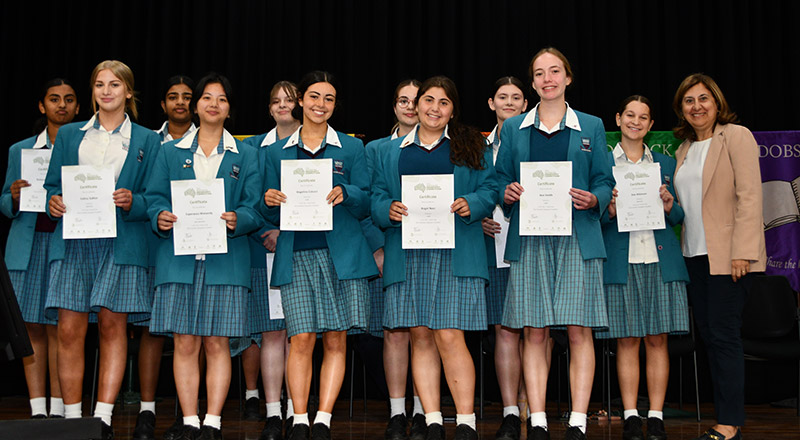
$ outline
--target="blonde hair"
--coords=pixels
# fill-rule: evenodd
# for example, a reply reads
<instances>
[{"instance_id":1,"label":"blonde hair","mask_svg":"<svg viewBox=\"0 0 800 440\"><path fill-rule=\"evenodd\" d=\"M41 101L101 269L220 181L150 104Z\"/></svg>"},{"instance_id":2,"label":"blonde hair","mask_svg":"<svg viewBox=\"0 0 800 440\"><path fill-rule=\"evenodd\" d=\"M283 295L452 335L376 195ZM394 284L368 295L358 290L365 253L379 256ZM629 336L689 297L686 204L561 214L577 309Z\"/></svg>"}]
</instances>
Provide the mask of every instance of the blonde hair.
<instances>
[{"instance_id":1,"label":"blonde hair","mask_svg":"<svg viewBox=\"0 0 800 440\"><path fill-rule=\"evenodd\" d=\"M132 70L123 62L116 60L106 60L101 62L93 69L90 80L90 88L92 91L92 104L93 112L97 113L97 103L94 94L94 85L99 73L104 70L110 70L112 74L122 81L131 97L126 99L126 108L134 120L138 118L138 113L134 88L134 76Z\"/></svg>"}]
</instances>

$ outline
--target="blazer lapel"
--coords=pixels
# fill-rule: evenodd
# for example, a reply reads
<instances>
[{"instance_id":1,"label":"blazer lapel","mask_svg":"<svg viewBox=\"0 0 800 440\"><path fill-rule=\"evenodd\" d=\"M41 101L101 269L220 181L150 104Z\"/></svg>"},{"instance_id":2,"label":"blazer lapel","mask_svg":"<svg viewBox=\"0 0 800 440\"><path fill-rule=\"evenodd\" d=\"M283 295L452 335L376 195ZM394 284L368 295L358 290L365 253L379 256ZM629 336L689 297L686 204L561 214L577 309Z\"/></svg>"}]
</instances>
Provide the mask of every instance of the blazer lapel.
<instances>
[{"instance_id":1,"label":"blazer lapel","mask_svg":"<svg viewBox=\"0 0 800 440\"><path fill-rule=\"evenodd\" d=\"M714 133L711 140L708 153L703 168L703 188L702 193L704 198L710 184L717 166L722 147L722 138L721 136L722 128L721 124L717 124L714 130Z\"/></svg>"},{"instance_id":2,"label":"blazer lapel","mask_svg":"<svg viewBox=\"0 0 800 440\"><path fill-rule=\"evenodd\" d=\"M194 171L194 154L188 149L178 149L181 153L179 157L181 158L181 168L179 172L180 180L191 180L196 179L196 175Z\"/></svg>"}]
</instances>

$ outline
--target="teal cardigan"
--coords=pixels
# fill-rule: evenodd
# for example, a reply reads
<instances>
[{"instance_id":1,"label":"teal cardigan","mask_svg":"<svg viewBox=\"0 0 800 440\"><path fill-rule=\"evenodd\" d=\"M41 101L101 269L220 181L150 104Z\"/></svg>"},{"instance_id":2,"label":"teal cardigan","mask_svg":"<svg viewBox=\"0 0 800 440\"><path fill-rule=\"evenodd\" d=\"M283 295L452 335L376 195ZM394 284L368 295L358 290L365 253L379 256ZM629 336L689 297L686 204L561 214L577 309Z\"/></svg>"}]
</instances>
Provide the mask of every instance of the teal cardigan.
<instances>
[{"instance_id":1,"label":"teal cardigan","mask_svg":"<svg viewBox=\"0 0 800 440\"><path fill-rule=\"evenodd\" d=\"M155 132L131 122L131 136L128 154L116 183L116 189L126 188L132 192L132 204L130 210L126 212L121 208L116 208L116 218L117 236L114 240L114 263L124 265L148 266L148 242L147 207L144 196L149 173L160 145L160 138ZM62 195L61 178L61 167L79 165L78 151L86 131L80 130L87 122L66 124L60 128L54 146L51 161L44 186L47 191L48 201L53 195ZM49 256L50 261L63 259L65 247L62 231L63 222L57 218L58 224L52 238Z\"/></svg>"},{"instance_id":2,"label":"teal cardigan","mask_svg":"<svg viewBox=\"0 0 800 440\"><path fill-rule=\"evenodd\" d=\"M572 208L573 224L577 236L582 257L586 260L606 257L599 219L610 201L615 181L606 157L607 148L603 124L599 118L575 110L580 126L580 131L569 128L570 133L567 160L572 161L573 187L589 191L597 197L598 203L593 209L579 210ZM505 120L501 133L501 144L495 165L499 182L499 195L502 200L507 184L520 181L520 163L530 161L530 137L536 129L532 126L520 128L526 113ZM511 219L505 254L505 260L518 261L520 252L519 217L519 202L510 206L503 204L505 215Z\"/></svg>"},{"instance_id":3,"label":"teal cardigan","mask_svg":"<svg viewBox=\"0 0 800 440\"><path fill-rule=\"evenodd\" d=\"M339 280L369 278L377 275L378 271L370 248L361 228L360 221L368 217L369 211L369 178L366 171L363 142L344 133L336 132L342 148L327 143L321 158L330 158L337 162L341 162L339 170L335 167L333 177L333 186L341 186L346 195L341 203L333 207L333 230L324 232L332 261ZM298 154L296 145L284 148L291 136L272 145L266 149L266 167L263 171L266 184L262 195L261 204L266 221L274 225L280 225L280 206L270 208L264 204L263 193L270 189L281 189L281 160L296 160ZM277 287L291 283L293 278L294 231L280 231L270 285Z\"/></svg>"},{"instance_id":4,"label":"teal cardigan","mask_svg":"<svg viewBox=\"0 0 800 440\"><path fill-rule=\"evenodd\" d=\"M261 180L258 170L257 153L253 148L237 140L236 145L238 152L226 151L216 176L224 180L225 192L225 211L235 211L237 218L236 230L228 230L227 254L206 254L205 272L205 283L211 285L231 285L251 287L250 252L247 234L263 226L263 219L256 209L262 199ZM161 211L172 211L170 182L174 180L190 180L196 178L193 166L185 167L187 160L192 161L194 153L190 150L176 147L178 140L163 144L155 162L146 193L148 207L147 211L152 230L162 238L156 256L156 285L171 283L194 284L195 255L175 255L171 231L158 230L157 217Z\"/></svg>"},{"instance_id":5,"label":"teal cardigan","mask_svg":"<svg viewBox=\"0 0 800 440\"><path fill-rule=\"evenodd\" d=\"M653 231L663 282L683 281L689 282L688 275L680 245L672 228L682 222L684 217L684 212L680 205L675 201L669 215L665 214L667 228ZM601 218L603 237L607 254L603 272L605 284L628 284L629 232L619 232L616 219L610 219L607 210ZM661 165L661 184L667 184L667 189L675 197L674 183L675 159L656 152L652 152L654 161ZM609 164L613 167L615 162L612 152L608 152Z\"/></svg>"},{"instance_id":6,"label":"teal cardigan","mask_svg":"<svg viewBox=\"0 0 800 440\"><path fill-rule=\"evenodd\" d=\"M456 165L454 169L454 198L464 197L470 206L470 215L467 219L456 214L455 231L455 247L453 251L452 266L453 275L461 277L479 277L488 281L488 273L485 244L481 222L484 217L490 216L496 202L497 182L492 162L492 149L486 149L482 163L484 169L478 170ZM405 281L405 254L402 248L402 235L401 222L394 222L389 219L389 209L392 202L401 200L401 180L398 168L401 149L400 145L404 138L400 137L384 145L376 161L371 206L372 217L377 225L385 231L384 262L383 280L386 287L394 283Z\"/></svg>"}]
</instances>

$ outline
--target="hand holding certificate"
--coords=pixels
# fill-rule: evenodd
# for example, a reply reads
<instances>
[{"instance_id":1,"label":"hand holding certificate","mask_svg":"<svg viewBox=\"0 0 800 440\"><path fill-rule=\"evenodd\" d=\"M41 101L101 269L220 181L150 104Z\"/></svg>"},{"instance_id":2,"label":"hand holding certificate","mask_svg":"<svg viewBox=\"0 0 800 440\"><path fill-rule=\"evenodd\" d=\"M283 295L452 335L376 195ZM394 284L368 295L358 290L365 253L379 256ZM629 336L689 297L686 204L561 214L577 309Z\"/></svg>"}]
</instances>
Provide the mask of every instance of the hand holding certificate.
<instances>
[{"instance_id":1,"label":"hand holding certificate","mask_svg":"<svg viewBox=\"0 0 800 440\"><path fill-rule=\"evenodd\" d=\"M444 175L404 175L401 182L402 202L407 208L407 216L402 217L402 249L451 249L455 247L455 218L451 209L454 197L454 182L452 173Z\"/></svg>"},{"instance_id":2,"label":"hand holding certificate","mask_svg":"<svg viewBox=\"0 0 800 440\"><path fill-rule=\"evenodd\" d=\"M616 201L616 214L618 230L622 232L663 229L665 228L664 212L664 204L659 192L661 185L661 172L659 163L628 166L621 165L612 167L618 193Z\"/></svg>"},{"instance_id":3,"label":"hand holding certificate","mask_svg":"<svg viewBox=\"0 0 800 440\"><path fill-rule=\"evenodd\" d=\"M227 253L226 221L220 217L225 211L225 203L224 180L219 178L209 181L195 180L179 180L171 181L172 209L174 214L177 218L173 226L174 255L220 254Z\"/></svg>"},{"instance_id":4,"label":"hand holding certificate","mask_svg":"<svg viewBox=\"0 0 800 440\"><path fill-rule=\"evenodd\" d=\"M333 204L329 202L328 197L332 191L333 176L332 171L332 159L295 160L281 160L281 192L285 197L285 201L281 204L280 217L280 230L299 231L330 231L333 227Z\"/></svg>"},{"instance_id":5,"label":"hand holding certificate","mask_svg":"<svg viewBox=\"0 0 800 440\"><path fill-rule=\"evenodd\" d=\"M21 179L27 181L30 186L20 188L20 192L19 211L28 212L44 212L47 204L46 197L46 191L43 187L44 182L49 166L52 150L46 149L23 149L21 152Z\"/></svg>"},{"instance_id":6,"label":"hand holding certificate","mask_svg":"<svg viewBox=\"0 0 800 440\"><path fill-rule=\"evenodd\" d=\"M92 166L62 166L62 181L63 203L67 209L63 216L63 239L112 238L116 238L116 209L113 197L115 186L114 171L110 168L96 168Z\"/></svg>"},{"instance_id":7,"label":"hand holding certificate","mask_svg":"<svg viewBox=\"0 0 800 440\"><path fill-rule=\"evenodd\" d=\"M520 236L570 236L572 231L572 199L570 195L570 189L572 185L572 163L568 161L561 162L520 162L520 184L524 189L520 198L520 211L519 232Z\"/></svg>"}]
</instances>

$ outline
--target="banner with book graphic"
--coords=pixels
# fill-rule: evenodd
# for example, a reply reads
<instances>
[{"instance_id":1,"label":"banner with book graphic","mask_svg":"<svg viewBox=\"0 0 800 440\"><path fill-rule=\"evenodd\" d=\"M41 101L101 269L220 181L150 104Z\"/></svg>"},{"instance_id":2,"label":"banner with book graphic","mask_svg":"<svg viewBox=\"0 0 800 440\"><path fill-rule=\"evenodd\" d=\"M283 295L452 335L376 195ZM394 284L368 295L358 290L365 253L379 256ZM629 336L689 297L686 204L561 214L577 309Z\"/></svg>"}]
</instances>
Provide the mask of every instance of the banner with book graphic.
<instances>
[{"instance_id":1,"label":"banner with book graphic","mask_svg":"<svg viewBox=\"0 0 800 440\"><path fill-rule=\"evenodd\" d=\"M800 291L800 269L797 264L800 259L800 131L777 131L773 132L754 132L753 134L759 146L760 165L762 177L764 228L768 260L766 273L770 275L782 275L787 277L795 291ZM654 151L673 157L681 142L668 131L651 131L645 139L645 143ZM620 132L607 132L607 148L612 149L620 140Z\"/></svg>"}]
</instances>

